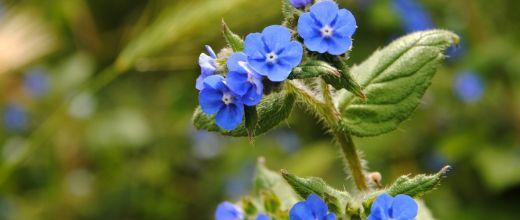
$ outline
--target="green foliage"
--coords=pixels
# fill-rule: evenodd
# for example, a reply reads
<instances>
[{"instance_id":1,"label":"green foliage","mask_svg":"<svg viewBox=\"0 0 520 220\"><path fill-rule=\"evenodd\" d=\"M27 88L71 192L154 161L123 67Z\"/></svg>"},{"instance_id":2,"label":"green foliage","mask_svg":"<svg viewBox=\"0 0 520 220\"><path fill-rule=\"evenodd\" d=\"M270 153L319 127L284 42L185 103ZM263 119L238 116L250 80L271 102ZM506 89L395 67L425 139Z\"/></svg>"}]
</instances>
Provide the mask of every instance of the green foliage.
<instances>
[{"instance_id":1,"label":"green foliage","mask_svg":"<svg viewBox=\"0 0 520 220\"><path fill-rule=\"evenodd\" d=\"M395 196L399 194L405 194L416 198L421 197L426 193L434 189L437 187L450 169L450 167L446 166L437 173L432 175L427 175L421 174L411 178L407 175L399 177L390 187L386 190L390 195Z\"/></svg>"},{"instance_id":2,"label":"green foliage","mask_svg":"<svg viewBox=\"0 0 520 220\"><path fill-rule=\"evenodd\" d=\"M303 79L316 77L321 76L328 76L336 78L340 77L341 73L333 66L326 62L312 59L308 59L294 69L291 73L288 78L291 79Z\"/></svg>"},{"instance_id":3,"label":"green foliage","mask_svg":"<svg viewBox=\"0 0 520 220\"><path fill-rule=\"evenodd\" d=\"M364 100L344 92L339 98L336 104L344 118L343 123L344 129L357 136L375 136L395 130L401 122L408 118L419 104L424 93L430 84L440 62L444 58L443 51L452 44L456 44L459 40L458 36L449 31L439 30L431 30L411 34L396 40L388 46L376 52L363 63L352 68L351 72L362 87L368 100Z\"/></svg>"},{"instance_id":4,"label":"green foliage","mask_svg":"<svg viewBox=\"0 0 520 220\"><path fill-rule=\"evenodd\" d=\"M435 174L431 175L420 174L411 178L408 174L400 177L391 185L383 191L387 193L392 196L395 196L401 194L405 194L415 198L419 198L423 196L427 193L433 190L438 186L439 186L442 180L450 170L451 168L450 166L446 166ZM363 203L363 207L367 210L369 210L371 205L377 197L381 192L374 192L372 195L368 196L366 200Z\"/></svg>"},{"instance_id":5,"label":"green foliage","mask_svg":"<svg viewBox=\"0 0 520 220\"><path fill-rule=\"evenodd\" d=\"M244 50L244 42L240 36L232 32L223 19L222 21L222 30L224 38L226 41L229 47L235 52L239 52Z\"/></svg>"},{"instance_id":6,"label":"green foliage","mask_svg":"<svg viewBox=\"0 0 520 220\"><path fill-rule=\"evenodd\" d=\"M354 80L349 70L348 66L346 62L348 58L342 57L336 57L332 59L334 64L340 71L340 75L338 77L334 76L327 75L322 77L327 83L333 86L336 90L345 89L363 100L367 99L366 98L362 91L362 89L358 83Z\"/></svg>"},{"instance_id":7,"label":"green foliage","mask_svg":"<svg viewBox=\"0 0 520 220\"><path fill-rule=\"evenodd\" d=\"M255 135L259 135L264 133L278 125L289 116L295 101L295 97L293 94L285 92L281 92L279 93L274 93L267 96L257 105L258 121L254 130ZM214 117L203 113L199 106L195 111L193 118L193 123L197 129L202 129L210 131L218 132L225 135L237 137L244 137L249 135L244 123L232 131L225 131L217 126L214 121Z\"/></svg>"},{"instance_id":8,"label":"green foliage","mask_svg":"<svg viewBox=\"0 0 520 220\"><path fill-rule=\"evenodd\" d=\"M294 29L297 25L298 18L300 13L301 13L298 9L294 8L289 2L289 0L282 0L282 8L283 20L282 24L287 27L291 29Z\"/></svg>"}]
</instances>

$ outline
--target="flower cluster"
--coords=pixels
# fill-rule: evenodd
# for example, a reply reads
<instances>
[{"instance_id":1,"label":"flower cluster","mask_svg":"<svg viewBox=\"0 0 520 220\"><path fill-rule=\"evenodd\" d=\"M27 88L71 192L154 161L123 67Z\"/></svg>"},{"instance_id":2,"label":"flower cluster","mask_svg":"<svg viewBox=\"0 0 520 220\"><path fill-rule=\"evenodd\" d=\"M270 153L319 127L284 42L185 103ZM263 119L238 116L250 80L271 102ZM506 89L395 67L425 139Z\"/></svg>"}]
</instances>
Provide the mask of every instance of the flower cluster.
<instances>
[{"instance_id":1,"label":"flower cluster","mask_svg":"<svg viewBox=\"0 0 520 220\"><path fill-rule=\"evenodd\" d=\"M303 49L300 43L291 40L291 35L290 30L285 27L277 25L273 25L265 28L262 33L254 33L247 36L244 43L245 48L243 52L235 52L228 58L226 63L228 72L225 78L217 74L216 55L209 49L211 56L201 54L199 61L202 71L197 82L197 89L200 89L199 100L200 105L203 111L208 114L216 114L215 120L217 125L226 130L231 130L236 128L242 121L244 114L244 106L254 106L258 104L263 96L263 79L265 77L274 82L280 82L286 80L293 68L300 64L303 56Z\"/></svg>"},{"instance_id":2,"label":"flower cluster","mask_svg":"<svg viewBox=\"0 0 520 220\"><path fill-rule=\"evenodd\" d=\"M372 205L371 209L371 213L368 217L367 220L389 220L393 219L406 220L412 220L416 218L418 211L418 206L414 199L407 195L400 194L395 197L393 197L385 193L377 197Z\"/></svg>"},{"instance_id":3,"label":"flower cluster","mask_svg":"<svg viewBox=\"0 0 520 220\"><path fill-rule=\"evenodd\" d=\"M300 64L303 58L304 52L302 45L291 32L296 31L309 52L326 53L333 55L340 55L347 52L351 48L352 42L351 38L357 28L354 16L347 9L340 9L334 1L320 1L313 5L308 12L304 12L299 18L297 30L290 30L286 27L278 25L267 26L261 33L254 33L247 35L243 44L243 51L236 51L228 57L224 56L218 57L209 46L205 46L209 54L201 54L199 58L199 64L201 68L201 73L196 82L196 87L199 91L199 102L203 112L210 115L215 115L215 123L224 130L233 130L242 123L245 111L243 106L255 106L261 101L264 94L264 83L277 82L282 82L286 80L294 68ZM313 0L291 0L290 3L296 8L305 8L313 3ZM219 66L220 61L225 61L225 65Z\"/></svg>"}]
</instances>

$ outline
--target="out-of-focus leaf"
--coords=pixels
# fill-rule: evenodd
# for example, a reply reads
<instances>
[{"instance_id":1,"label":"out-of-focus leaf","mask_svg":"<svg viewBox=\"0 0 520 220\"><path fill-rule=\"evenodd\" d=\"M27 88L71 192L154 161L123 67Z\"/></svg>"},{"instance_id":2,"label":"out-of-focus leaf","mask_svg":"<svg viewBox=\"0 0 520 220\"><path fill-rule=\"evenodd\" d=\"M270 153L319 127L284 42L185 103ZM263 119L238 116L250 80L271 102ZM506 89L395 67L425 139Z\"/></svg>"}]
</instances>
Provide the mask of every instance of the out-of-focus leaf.
<instances>
[{"instance_id":1,"label":"out-of-focus leaf","mask_svg":"<svg viewBox=\"0 0 520 220\"><path fill-rule=\"evenodd\" d=\"M121 71L130 68L135 64L136 60L150 55L163 49L183 35L191 31L198 30L197 28L203 26L206 21L212 19L218 19L226 12L234 8L238 4L247 1L243 0L210 0L206 1L196 1L192 4L184 4L174 5L164 10L152 24L126 46L118 58L116 64L117 69Z\"/></svg>"},{"instance_id":2,"label":"out-of-focus leaf","mask_svg":"<svg viewBox=\"0 0 520 220\"><path fill-rule=\"evenodd\" d=\"M265 166L265 162L263 158L258 159L256 174L254 178L254 190L257 195L263 191L272 191L278 198L282 198L280 206L283 210L288 210L298 201L297 196L291 188L289 184L285 181L279 173L270 170Z\"/></svg>"}]
</instances>

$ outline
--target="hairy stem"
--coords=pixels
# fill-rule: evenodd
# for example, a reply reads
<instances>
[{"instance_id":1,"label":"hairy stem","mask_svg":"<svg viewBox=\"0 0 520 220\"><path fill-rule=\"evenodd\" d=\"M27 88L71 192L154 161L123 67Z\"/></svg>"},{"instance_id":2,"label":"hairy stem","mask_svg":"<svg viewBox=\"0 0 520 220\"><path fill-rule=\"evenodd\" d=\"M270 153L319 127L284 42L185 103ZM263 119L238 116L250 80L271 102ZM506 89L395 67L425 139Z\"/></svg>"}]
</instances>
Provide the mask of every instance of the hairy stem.
<instances>
[{"instance_id":1,"label":"hairy stem","mask_svg":"<svg viewBox=\"0 0 520 220\"><path fill-rule=\"evenodd\" d=\"M337 141L340 146L349 168L350 168L351 174L358 189L362 191L368 190L368 188L365 177L364 173L359 156L351 136L347 133L335 130L333 132L335 136Z\"/></svg>"},{"instance_id":2,"label":"hairy stem","mask_svg":"<svg viewBox=\"0 0 520 220\"><path fill-rule=\"evenodd\" d=\"M327 125L331 130L341 148L347 164L351 172L351 174L358 189L362 191L368 190L368 188L359 156L351 136L340 129L339 124L341 121L341 116L335 107L331 100L331 93L329 87L326 83L322 82L321 88L325 101L324 103L319 101L311 92L306 91L304 85L291 82L286 82L286 88L290 91L296 94L298 98L312 109L321 117L322 117Z\"/></svg>"}]
</instances>

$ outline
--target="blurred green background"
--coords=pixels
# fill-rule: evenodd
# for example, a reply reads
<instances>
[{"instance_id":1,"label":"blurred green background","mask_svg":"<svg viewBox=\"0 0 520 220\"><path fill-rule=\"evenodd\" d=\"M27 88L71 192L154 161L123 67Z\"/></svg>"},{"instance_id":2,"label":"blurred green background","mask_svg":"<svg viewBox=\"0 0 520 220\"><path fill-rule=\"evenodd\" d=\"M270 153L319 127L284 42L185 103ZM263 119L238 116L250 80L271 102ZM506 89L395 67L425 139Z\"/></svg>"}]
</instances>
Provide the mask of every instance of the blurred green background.
<instances>
[{"instance_id":1,"label":"blurred green background","mask_svg":"<svg viewBox=\"0 0 520 220\"><path fill-rule=\"evenodd\" d=\"M211 133L196 131L190 123L191 114L198 102L194 82L199 73L197 59L206 43L217 50L225 46L220 31L221 17L240 35L262 30L267 25L281 23L280 0L5 0L0 3L0 148L0 219L211 219L217 204L224 200L233 200L248 192L256 158L265 155L269 167L276 170L284 168L300 176L321 176L339 188L346 182L339 152L312 116L296 109L287 123L257 139L254 146L242 138L227 138ZM426 197L426 202L436 217L442 219L520 219L520 60L520 2L511 0L344 0L339 3L353 12L359 27L355 35L351 64L360 62L376 49L413 30L435 27L452 30L461 35L462 45L450 48L448 60L439 70L418 111L396 131L376 138L354 139L363 152L370 171L381 171L385 185L404 173L436 172L445 164L453 165L453 171L440 188Z\"/></svg>"}]
</instances>

